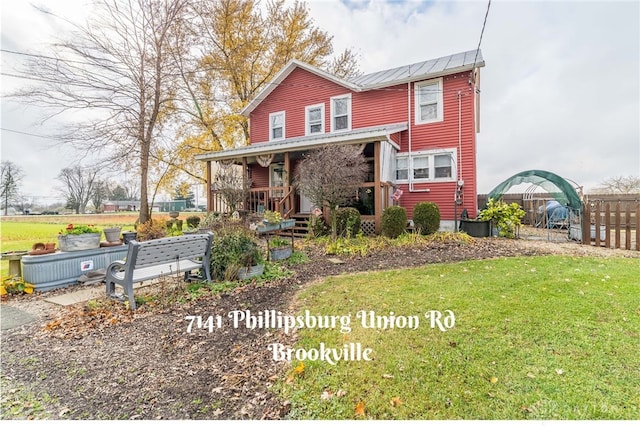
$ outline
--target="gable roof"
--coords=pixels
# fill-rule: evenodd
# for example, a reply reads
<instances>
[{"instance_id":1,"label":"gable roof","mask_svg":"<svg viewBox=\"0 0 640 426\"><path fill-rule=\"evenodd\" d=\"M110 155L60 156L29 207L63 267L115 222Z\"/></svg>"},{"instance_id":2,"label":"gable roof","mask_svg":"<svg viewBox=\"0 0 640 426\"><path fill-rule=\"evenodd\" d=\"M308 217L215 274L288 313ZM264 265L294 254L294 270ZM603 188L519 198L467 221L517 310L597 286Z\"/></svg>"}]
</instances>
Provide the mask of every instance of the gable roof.
<instances>
[{"instance_id":1,"label":"gable roof","mask_svg":"<svg viewBox=\"0 0 640 426\"><path fill-rule=\"evenodd\" d=\"M355 77L349 80L338 77L311 65L292 59L255 97L240 113L248 117L253 110L297 68L303 69L320 77L333 82L350 90L358 92L382 88L405 83L433 78L465 71L484 66L484 61L480 50L472 50L399 67L375 72Z\"/></svg>"}]
</instances>

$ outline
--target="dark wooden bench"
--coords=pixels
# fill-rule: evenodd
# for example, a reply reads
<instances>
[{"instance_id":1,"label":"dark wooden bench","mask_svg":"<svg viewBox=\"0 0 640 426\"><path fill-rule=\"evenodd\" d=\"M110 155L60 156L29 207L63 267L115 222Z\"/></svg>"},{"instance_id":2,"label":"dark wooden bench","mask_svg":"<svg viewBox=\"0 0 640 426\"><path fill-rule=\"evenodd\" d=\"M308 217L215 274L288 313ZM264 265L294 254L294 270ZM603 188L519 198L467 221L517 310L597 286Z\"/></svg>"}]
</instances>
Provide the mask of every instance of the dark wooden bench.
<instances>
[{"instance_id":1,"label":"dark wooden bench","mask_svg":"<svg viewBox=\"0 0 640 426\"><path fill-rule=\"evenodd\" d=\"M135 310L136 306L133 293L133 284L136 283L170 275L184 274L184 280L188 279L193 270L199 270L201 279L211 282L210 267L210 256L213 239L213 233L205 234L192 234L174 237L170 237L140 242L134 241L129 242L125 261L114 261L108 267L106 273L106 296L118 298L114 291L116 283L121 286L128 297L130 309Z\"/></svg>"}]
</instances>

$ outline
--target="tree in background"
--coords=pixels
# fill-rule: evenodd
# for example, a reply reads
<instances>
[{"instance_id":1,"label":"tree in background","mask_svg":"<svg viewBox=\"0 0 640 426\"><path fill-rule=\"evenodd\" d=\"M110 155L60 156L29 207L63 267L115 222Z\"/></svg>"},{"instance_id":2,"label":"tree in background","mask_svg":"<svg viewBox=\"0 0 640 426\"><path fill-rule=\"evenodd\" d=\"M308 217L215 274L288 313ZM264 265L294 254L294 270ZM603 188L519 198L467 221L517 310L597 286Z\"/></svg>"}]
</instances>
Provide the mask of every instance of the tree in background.
<instances>
[{"instance_id":1,"label":"tree in background","mask_svg":"<svg viewBox=\"0 0 640 426\"><path fill-rule=\"evenodd\" d=\"M76 166L71 168L64 168L56 178L63 184L59 189L61 193L67 201L66 207L74 210L76 214L85 213L88 204L94 192L95 185L98 181L97 179L98 169L84 169L80 166Z\"/></svg>"},{"instance_id":2,"label":"tree in background","mask_svg":"<svg viewBox=\"0 0 640 426\"><path fill-rule=\"evenodd\" d=\"M180 62L184 83L182 87L184 92L179 98L185 102L180 109L186 116L180 129L181 144L176 150L181 154L176 165L193 177L204 181L203 164L192 160L195 155L208 151L216 151L249 144L249 121L239 113L276 75L290 60L296 59L341 77L358 75L358 67L354 53L348 49L334 56L332 36L313 25L308 8L304 2L286 3L282 0L271 1L266 4L251 0L221 0L214 1L194 2L196 18L193 22L192 44L202 46L202 56ZM308 91L301 88L300 92L308 96Z\"/></svg>"},{"instance_id":3,"label":"tree in background","mask_svg":"<svg viewBox=\"0 0 640 426\"><path fill-rule=\"evenodd\" d=\"M1 196L2 198L2 206L3 214L7 216L9 206L18 200L19 194L19 186L24 174L21 167L10 161L2 161L0 164L0 181L2 188Z\"/></svg>"},{"instance_id":4,"label":"tree in background","mask_svg":"<svg viewBox=\"0 0 640 426\"><path fill-rule=\"evenodd\" d=\"M108 183L103 180L99 180L94 183L94 187L91 196L91 201L93 205L96 212L102 212L102 207L104 202L109 199L109 190Z\"/></svg>"},{"instance_id":5,"label":"tree in background","mask_svg":"<svg viewBox=\"0 0 640 426\"><path fill-rule=\"evenodd\" d=\"M308 198L315 206L327 206L330 211L330 220L333 240L337 237L336 209L344 203L356 192L358 187L365 181L368 170L367 163L358 146L350 145L326 145L307 154L298 166L294 184L302 194Z\"/></svg>"},{"instance_id":6,"label":"tree in background","mask_svg":"<svg viewBox=\"0 0 640 426\"><path fill-rule=\"evenodd\" d=\"M640 177L630 175L628 176L623 176L613 177L601 182L599 187L595 190L598 192L614 194L635 194L640 193Z\"/></svg>"},{"instance_id":7,"label":"tree in background","mask_svg":"<svg viewBox=\"0 0 640 426\"><path fill-rule=\"evenodd\" d=\"M173 199L177 201L184 200L186 201L185 206L187 208L191 208L195 207L194 201L195 195L192 190L192 186L187 182L182 181L179 185L174 188L174 195Z\"/></svg>"},{"instance_id":8,"label":"tree in background","mask_svg":"<svg viewBox=\"0 0 640 426\"><path fill-rule=\"evenodd\" d=\"M176 54L187 54L188 48L179 44L183 40L178 34L187 21L188 0L133 0L126 2L115 0L97 0L86 25L74 24L74 32L69 40L52 45L45 55L33 55L25 72L37 84L13 95L52 110L50 116L81 111L90 117L87 122L75 122L61 138L79 151L103 156L110 162L138 173L140 184L140 224L149 221L151 213L148 195L149 188L148 173L158 141L164 136L163 130L174 104L179 75L174 58Z\"/></svg>"}]
</instances>

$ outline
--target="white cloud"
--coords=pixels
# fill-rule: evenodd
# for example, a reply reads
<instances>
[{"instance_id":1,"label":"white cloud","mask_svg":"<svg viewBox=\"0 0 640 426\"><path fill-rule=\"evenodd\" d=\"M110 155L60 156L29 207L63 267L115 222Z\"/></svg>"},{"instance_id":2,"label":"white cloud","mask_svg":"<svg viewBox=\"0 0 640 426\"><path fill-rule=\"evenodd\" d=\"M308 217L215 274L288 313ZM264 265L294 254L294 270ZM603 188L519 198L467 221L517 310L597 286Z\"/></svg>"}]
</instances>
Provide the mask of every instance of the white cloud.
<instances>
[{"instance_id":1,"label":"white cloud","mask_svg":"<svg viewBox=\"0 0 640 426\"><path fill-rule=\"evenodd\" d=\"M478 183L480 192L487 192L508 177L521 171L537 168L555 172L588 188L609 177L624 174L640 175L639 89L640 75L640 8L638 2L553 2L547 1L525 2L492 1L481 46L486 65L482 71L481 132L478 136ZM487 6L486 1L420 3L411 1L396 3L368 2L349 9L343 2L315 1L310 4L311 13L318 25L333 35L337 50L352 48L361 55L361 71L369 72L476 48Z\"/></svg>"}]
</instances>

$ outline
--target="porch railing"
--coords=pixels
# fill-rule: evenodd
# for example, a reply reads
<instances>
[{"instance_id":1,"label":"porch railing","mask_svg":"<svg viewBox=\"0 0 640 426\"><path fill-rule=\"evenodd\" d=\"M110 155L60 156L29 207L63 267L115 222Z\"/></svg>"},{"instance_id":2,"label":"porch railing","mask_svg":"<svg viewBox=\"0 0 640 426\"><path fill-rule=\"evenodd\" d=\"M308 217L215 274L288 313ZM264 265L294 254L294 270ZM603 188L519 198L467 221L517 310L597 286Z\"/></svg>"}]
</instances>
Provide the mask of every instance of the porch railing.
<instances>
[{"instance_id":1,"label":"porch railing","mask_svg":"<svg viewBox=\"0 0 640 426\"><path fill-rule=\"evenodd\" d=\"M236 210L243 210L252 213L262 213L267 210L279 212L284 217L288 217L295 212L295 201L294 196L295 192L293 186L283 186L279 187L269 187L251 188L248 192L248 194L244 203L238 203L238 205L230 206L226 203L221 191L215 190L211 190L212 200L212 211L220 213L230 213Z\"/></svg>"},{"instance_id":2,"label":"porch railing","mask_svg":"<svg viewBox=\"0 0 640 426\"><path fill-rule=\"evenodd\" d=\"M280 186L278 187L259 187L250 189L244 203L240 203L236 206L228 206L222 196L221 191L216 190L212 190L211 194L212 206L212 211L220 213L230 213L236 210L242 210L252 213L262 213L267 210L278 212L286 218L297 212L296 207L296 192L294 186ZM368 212L362 212L363 216L375 217L375 213L376 197L382 196L381 205L382 210L393 204L391 201L391 195L393 191L393 185L388 182L381 182L379 196L375 189L376 184L372 182L368 182L358 186L360 192L359 199L364 200L368 197L367 201L369 208L365 208Z\"/></svg>"}]
</instances>

